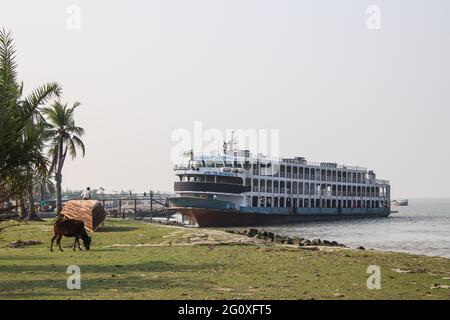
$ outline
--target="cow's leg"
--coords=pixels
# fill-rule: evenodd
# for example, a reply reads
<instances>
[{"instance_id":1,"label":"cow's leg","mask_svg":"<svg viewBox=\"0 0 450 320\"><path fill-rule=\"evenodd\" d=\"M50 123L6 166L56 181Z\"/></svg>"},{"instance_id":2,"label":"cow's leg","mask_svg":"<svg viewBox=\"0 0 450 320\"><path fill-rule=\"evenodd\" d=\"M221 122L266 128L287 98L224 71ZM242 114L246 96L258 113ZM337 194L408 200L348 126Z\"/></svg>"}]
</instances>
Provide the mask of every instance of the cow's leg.
<instances>
[{"instance_id":1,"label":"cow's leg","mask_svg":"<svg viewBox=\"0 0 450 320\"><path fill-rule=\"evenodd\" d=\"M50 251L53 252L53 249L52 249L54 241L57 237L57 236L55 233L53 237L51 240L51 246Z\"/></svg>"},{"instance_id":2,"label":"cow's leg","mask_svg":"<svg viewBox=\"0 0 450 320\"><path fill-rule=\"evenodd\" d=\"M63 236L61 235L59 235L57 239L57 243L59 247L60 251L64 252L62 251L64 251L61 246L61 240Z\"/></svg>"},{"instance_id":3,"label":"cow's leg","mask_svg":"<svg viewBox=\"0 0 450 320\"><path fill-rule=\"evenodd\" d=\"M84 249L81 248L79 238L77 238L77 242L79 250L81 251Z\"/></svg>"},{"instance_id":4,"label":"cow's leg","mask_svg":"<svg viewBox=\"0 0 450 320\"><path fill-rule=\"evenodd\" d=\"M73 246L73 251L76 251L76 247L77 239L75 236L75 239L72 248Z\"/></svg>"}]
</instances>

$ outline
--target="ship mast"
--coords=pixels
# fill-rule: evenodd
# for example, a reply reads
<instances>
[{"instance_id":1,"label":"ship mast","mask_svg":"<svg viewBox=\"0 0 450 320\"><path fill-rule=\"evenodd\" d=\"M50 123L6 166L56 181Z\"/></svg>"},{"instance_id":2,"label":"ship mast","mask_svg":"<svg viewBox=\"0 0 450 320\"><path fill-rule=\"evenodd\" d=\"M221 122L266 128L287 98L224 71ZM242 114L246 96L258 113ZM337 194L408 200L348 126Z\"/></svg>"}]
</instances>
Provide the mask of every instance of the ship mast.
<instances>
[{"instance_id":1,"label":"ship mast","mask_svg":"<svg viewBox=\"0 0 450 320\"><path fill-rule=\"evenodd\" d=\"M228 142L224 141L223 146L223 151L224 155L230 154L234 155L235 145L236 147L238 142L236 138L235 140L234 134L235 132L234 129L231 133L231 138Z\"/></svg>"}]
</instances>

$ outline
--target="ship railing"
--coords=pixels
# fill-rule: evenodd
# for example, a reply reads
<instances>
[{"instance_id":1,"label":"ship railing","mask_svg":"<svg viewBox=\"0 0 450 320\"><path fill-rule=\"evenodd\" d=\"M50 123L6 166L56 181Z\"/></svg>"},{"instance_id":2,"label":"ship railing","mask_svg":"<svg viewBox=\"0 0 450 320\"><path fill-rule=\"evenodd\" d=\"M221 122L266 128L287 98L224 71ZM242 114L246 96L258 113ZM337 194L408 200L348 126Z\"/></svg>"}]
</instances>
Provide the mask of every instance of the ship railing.
<instances>
[{"instance_id":1,"label":"ship railing","mask_svg":"<svg viewBox=\"0 0 450 320\"><path fill-rule=\"evenodd\" d=\"M293 162L286 161L287 159L266 156L262 157L256 157L252 156L248 157L241 156L227 155L206 155L199 153L193 153L193 159L195 160L217 162L225 162L232 163L235 161L239 162L260 163L266 163L270 162L281 163L288 163L297 164L315 167L325 168L320 162L314 162L305 160L299 161L291 161ZM356 171L363 171L367 172L368 169L366 167L343 165L338 165L332 169L340 169Z\"/></svg>"},{"instance_id":2,"label":"ship railing","mask_svg":"<svg viewBox=\"0 0 450 320\"><path fill-rule=\"evenodd\" d=\"M175 165L174 169L177 170L190 170L192 169L188 166L186 165Z\"/></svg>"},{"instance_id":3,"label":"ship railing","mask_svg":"<svg viewBox=\"0 0 450 320\"><path fill-rule=\"evenodd\" d=\"M245 169L239 168L233 168L227 167L219 168L214 167L210 168L206 168L211 172L230 173L232 174L239 175L245 174L244 173ZM193 167L176 165L175 167L175 171L185 171L185 173L194 173L196 174L201 173L203 172L199 171L199 167Z\"/></svg>"}]
</instances>

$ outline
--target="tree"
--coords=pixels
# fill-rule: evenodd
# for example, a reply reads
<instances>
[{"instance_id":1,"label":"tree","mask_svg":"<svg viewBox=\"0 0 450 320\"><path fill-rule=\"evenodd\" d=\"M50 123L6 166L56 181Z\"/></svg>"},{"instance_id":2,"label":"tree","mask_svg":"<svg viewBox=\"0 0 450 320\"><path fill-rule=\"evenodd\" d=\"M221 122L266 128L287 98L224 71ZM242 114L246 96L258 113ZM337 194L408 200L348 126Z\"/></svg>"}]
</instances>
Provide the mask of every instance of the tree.
<instances>
[{"instance_id":1,"label":"tree","mask_svg":"<svg viewBox=\"0 0 450 320\"><path fill-rule=\"evenodd\" d=\"M74 118L74 111L81 104L78 102L74 103L72 107L68 107L68 105L55 102L52 106L44 109L43 113L46 117L47 122L46 127L46 136L50 141L51 145L50 146L51 165L50 172L55 172L56 190L57 213L60 213L62 206L62 193L61 189L62 183L62 171L68 151L73 160L77 155L77 149L81 149L83 158L85 154L85 146L81 139L84 134L84 129L80 127L76 126Z\"/></svg>"},{"instance_id":2,"label":"tree","mask_svg":"<svg viewBox=\"0 0 450 320\"><path fill-rule=\"evenodd\" d=\"M47 170L48 160L43 152L42 146L43 140L43 120L40 110L49 100L60 97L61 87L56 81L45 84L32 91L28 96L23 97L23 83L17 82L17 65L15 61L15 49L12 34L2 29L0 33L0 202L14 198L23 200L30 189L33 177L46 174Z\"/></svg>"}]
</instances>

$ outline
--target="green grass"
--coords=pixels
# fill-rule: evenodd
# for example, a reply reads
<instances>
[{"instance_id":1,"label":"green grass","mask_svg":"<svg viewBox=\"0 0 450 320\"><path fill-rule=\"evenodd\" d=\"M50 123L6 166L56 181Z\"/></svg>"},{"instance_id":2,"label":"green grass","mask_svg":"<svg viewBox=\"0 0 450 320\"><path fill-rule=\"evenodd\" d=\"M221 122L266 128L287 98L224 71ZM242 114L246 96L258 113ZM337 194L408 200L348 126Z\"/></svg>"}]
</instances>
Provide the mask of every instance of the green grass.
<instances>
[{"instance_id":1,"label":"green grass","mask_svg":"<svg viewBox=\"0 0 450 320\"><path fill-rule=\"evenodd\" d=\"M92 251L73 252L69 247L73 239L63 238L65 252L49 251L49 244L52 234L51 222L33 222L16 227L7 228L0 233L0 299L223 299L450 299L450 289L443 288L431 289L435 284L450 285L450 259L370 251L343 250L331 252L311 251L275 246L218 245L214 246L184 246L110 247L115 244L165 243L169 240L175 243L185 230L136 222L108 220L104 231L93 233ZM68 290L66 286L67 277L66 270L69 265L78 265L81 269L81 290ZM381 266L381 290L369 290L366 285L367 277L366 270L369 265ZM10 248L9 243L19 239L23 240L40 239L44 244L21 248ZM411 270L411 273L398 273L391 269ZM182 232L171 234L178 229Z\"/></svg>"}]
</instances>

